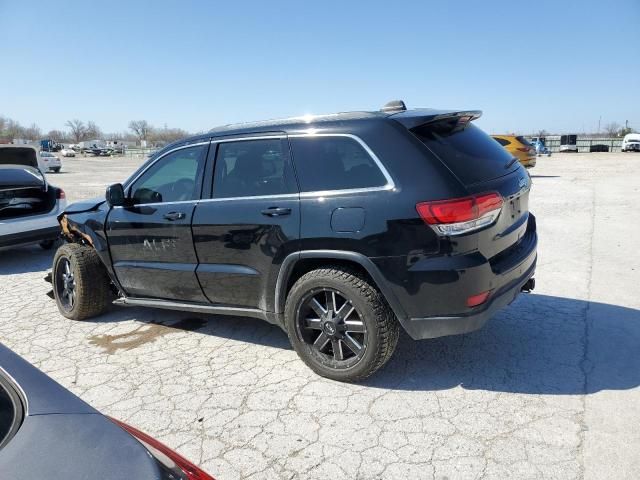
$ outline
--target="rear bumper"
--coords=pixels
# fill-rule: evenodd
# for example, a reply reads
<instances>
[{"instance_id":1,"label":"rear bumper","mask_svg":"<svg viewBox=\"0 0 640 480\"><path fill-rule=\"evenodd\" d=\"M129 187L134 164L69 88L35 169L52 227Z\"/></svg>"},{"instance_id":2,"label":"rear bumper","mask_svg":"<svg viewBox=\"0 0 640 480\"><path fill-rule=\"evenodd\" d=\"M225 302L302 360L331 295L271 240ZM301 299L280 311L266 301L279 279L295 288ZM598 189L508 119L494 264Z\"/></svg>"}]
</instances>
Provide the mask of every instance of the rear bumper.
<instances>
[{"instance_id":1,"label":"rear bumper","mask_svg":"<svg viewBox=\"0 0 640 480\"><path fill-rule=\"evenodd\" d=\"M523 285L534 276L537 258L537 238L535 218L530 214L524 234L518 243L490 259L485 258L478 252L463 255L443 256L412 261L411 257L379 258L373 260L391 288L403 315L396 313L402 326L413 339L423 339L470 332L481 327L500 309L512 302L520 292ZM465 302L470 297L487 291L491 292L487 301L477 307L468 307Z\"/></svg>"},{"instance_id":2,"label":"rear bumper","mask_svg":"<svg viewBox=\"0 0 640 480\"><path fill-rule=\"evenodd\" d=\"M409 335L415 340L468 333L479 329L501 309L513 302L523 287L535 273L536 259L534 258L533 263L525 273L500 289L497 293L493 294L487 303L479 307L480 311L464 315L416 318L411 318L405 321L403 326Z\"/></svg>"}]
</instances>

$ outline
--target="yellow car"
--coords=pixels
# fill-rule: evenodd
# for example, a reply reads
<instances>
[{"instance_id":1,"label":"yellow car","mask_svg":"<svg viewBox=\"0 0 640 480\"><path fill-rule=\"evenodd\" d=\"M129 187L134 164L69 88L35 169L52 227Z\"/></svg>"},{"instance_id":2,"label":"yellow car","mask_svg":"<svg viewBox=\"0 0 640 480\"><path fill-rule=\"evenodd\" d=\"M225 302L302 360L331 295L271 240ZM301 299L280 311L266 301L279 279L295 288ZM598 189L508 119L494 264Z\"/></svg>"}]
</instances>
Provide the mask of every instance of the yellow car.
<instances>
[{"instance_id":1,"label":"yellow car","mask_svg":"<svg viewBox=\"0 0 640 480\"><path fill-rule=\"evenodd\" d=\"M506 149L510 153L519 160L520 163L526 168L533 168L536 164L536 152L535 147L528 142L524 137L512 135L492 135L492 137Z\"/></svg>"}]
</instances>

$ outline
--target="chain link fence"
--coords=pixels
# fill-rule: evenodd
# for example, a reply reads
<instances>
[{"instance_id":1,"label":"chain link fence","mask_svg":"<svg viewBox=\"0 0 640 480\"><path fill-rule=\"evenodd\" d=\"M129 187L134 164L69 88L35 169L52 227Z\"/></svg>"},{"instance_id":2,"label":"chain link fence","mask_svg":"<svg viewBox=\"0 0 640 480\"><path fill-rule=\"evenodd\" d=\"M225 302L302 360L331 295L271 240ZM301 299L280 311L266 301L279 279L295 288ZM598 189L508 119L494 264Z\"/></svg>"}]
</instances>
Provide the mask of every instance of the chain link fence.
<instances>
[{"instance_id":1,"label":"chain link fence","mask_svg":"<svg viewBox=\"0 0 640 480\"><path fill-rule=\"evenodd\" d=\"M623 139L618 137L608 137L604 136L600 137L582 137L578 134L576 144L579 153L598 152L620 152ZM552 152L560 152L561 142L561 136L545 136L544 139L545 146ZM532 136L527 136L526 138L531 141Z\"/></svg>"}]
</instances>

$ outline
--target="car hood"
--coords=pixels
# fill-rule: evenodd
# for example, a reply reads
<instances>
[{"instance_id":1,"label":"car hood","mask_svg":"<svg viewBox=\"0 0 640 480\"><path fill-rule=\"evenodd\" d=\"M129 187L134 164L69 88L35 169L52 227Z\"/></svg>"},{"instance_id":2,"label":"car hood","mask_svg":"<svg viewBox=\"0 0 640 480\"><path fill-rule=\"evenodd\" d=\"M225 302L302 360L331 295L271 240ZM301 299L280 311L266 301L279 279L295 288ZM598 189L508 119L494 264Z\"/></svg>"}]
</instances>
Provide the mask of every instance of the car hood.
<instances>
[{"instance_id":1,"label":"car hood","mask_svg":"<svg viewBox=\"0 0 640 480\"><path fill-rule=\"evenodd\" d=\"M38 169L32 167L15 165L0 165L0 191L7 190L11 190L19 188L45 188L46 183L44 177Z\"/></svg>"},{"instance_id":2,"label":"car hood","mask_svg":"<svg viewBox=\"0 0 640 480\"><path fill-rule=\"evenodd\" d=\"M97 413L94 409L19 356L0 343L0 374L5 374L25 396L28 415L59 414L74 414Z\"/></svg>"},{"instance_id":3,"label":"car hood","mask_svg":"<svg viewBox=\"0 0 640 480\"><path fill-rule=\"evenodd\" d=\"M76 213L80 213L97 209L101 205L107 201L102 197L97 197L95 198L73 203L67 207L64 213L71 214Z\"/></svg>"},{"instance_id":4,"label":"car hood","mask_svg":"<svg viewBox=\"0 0 640 480\"><path fill-rule=\"evenodd\" d=\"M0 165L17 165L38 168L38 163L37 152L35 148L28 146L0 145Z\"/></svg>"}]
</instances>

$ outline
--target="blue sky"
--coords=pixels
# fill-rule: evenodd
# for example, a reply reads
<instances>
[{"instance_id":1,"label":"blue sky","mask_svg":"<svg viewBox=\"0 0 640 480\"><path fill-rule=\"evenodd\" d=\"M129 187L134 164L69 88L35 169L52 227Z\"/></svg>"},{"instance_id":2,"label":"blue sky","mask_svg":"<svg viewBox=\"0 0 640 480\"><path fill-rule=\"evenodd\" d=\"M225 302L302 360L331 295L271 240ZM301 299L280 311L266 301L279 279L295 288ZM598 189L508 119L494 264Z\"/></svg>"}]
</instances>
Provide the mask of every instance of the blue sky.
<instances>
[{"instance_id":1,"label":"blue sky","mask_svg":"<svg viewBox=\"0 0 640 480\"><path fill-rule=\"evenodd\" d=\"M473 108L485 111L479 125L490 132L529 132L541 129L558 132L596 130L600 116L603 123L628 121L640 130L640 0L578 1L376 1L192 1L58 1L0 0L0 114L27 124L35 122L44 130L63 129L66 119L94 120L104 131L123 131L131 119L145 119L157 126L179 127L196 132L221 124L303 114L380 108L387 100L403 98L410 107Z\"/></svg>"}]
</instances>

